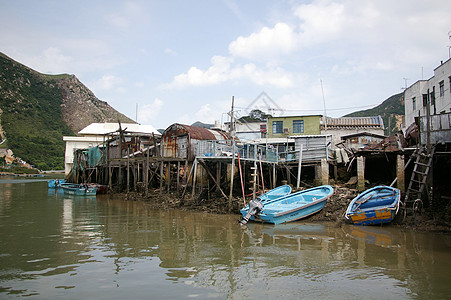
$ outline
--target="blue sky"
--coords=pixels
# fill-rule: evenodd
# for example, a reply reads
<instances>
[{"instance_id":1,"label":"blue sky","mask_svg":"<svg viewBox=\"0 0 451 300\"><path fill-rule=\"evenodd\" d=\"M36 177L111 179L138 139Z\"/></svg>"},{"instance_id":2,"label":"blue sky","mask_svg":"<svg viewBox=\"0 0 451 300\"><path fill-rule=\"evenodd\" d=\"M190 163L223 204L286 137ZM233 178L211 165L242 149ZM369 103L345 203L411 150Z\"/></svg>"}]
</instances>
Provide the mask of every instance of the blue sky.
<instances>
[{"instance_id":1,"label":"blue sky","mask_svg":"<svg viewBox=\"0 0 451 300\"><path fill-rule=\"evenodd\" d=\"M420 79L429 79L433 74L433 69L449 58L451 22L451 1L385 0L252 1L225 0L221 1L112 1L0 0L0 52L40 72L50 74L73 73L100 98L122 113L142 124L164 129L173 123L191 124L196 121L212 123L216 120L226 121L233 95L238 116L245 115L253 108L272 111L275 115L323 114L325 105L328 116L337 117L354 111L373 107ZM269 97L254 101L264 91Z\"/></svg>"}]
</instances>

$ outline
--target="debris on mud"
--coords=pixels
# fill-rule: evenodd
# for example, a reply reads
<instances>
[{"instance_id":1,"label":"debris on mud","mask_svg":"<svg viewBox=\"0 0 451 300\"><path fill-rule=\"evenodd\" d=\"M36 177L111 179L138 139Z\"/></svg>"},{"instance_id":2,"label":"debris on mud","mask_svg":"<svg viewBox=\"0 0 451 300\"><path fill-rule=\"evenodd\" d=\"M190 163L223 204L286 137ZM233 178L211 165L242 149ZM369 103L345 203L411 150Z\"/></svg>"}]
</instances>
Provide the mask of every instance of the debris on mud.
<instances>
[{"instance_id":1,"label":"debris on mud","mask_svg":"<svg viewBox=\"0 0 451 300\"><path fill-rule=\"evenodd\" d=\"M220 194L211 194L203 193L195 195L185 195L183 198L175 192L171 193L160 193L158 188L149 192L147 196L143 193L131 192L127 194L123 194L124 199L132 201L144 201L150 208L161 209L177 209L199 211L216 214L239 214L239 211L245 204L242 197L234 197L230 200L225 198ZM335 222L339 227L344 221L344 215L349 204L359 193L356 189L345 186L334 185L334 194L328 200L324 208L319 212L309 217L307 221L316 222ZM448 213L444 212L438 213L429 211L425 211L424 215L413 217L407 217L402 224L391 224L394 226L398 226L419 231L431 231L451 233L451 211ZM245 201L250 201L250 198Z\"/></svg>"}]
</instances>

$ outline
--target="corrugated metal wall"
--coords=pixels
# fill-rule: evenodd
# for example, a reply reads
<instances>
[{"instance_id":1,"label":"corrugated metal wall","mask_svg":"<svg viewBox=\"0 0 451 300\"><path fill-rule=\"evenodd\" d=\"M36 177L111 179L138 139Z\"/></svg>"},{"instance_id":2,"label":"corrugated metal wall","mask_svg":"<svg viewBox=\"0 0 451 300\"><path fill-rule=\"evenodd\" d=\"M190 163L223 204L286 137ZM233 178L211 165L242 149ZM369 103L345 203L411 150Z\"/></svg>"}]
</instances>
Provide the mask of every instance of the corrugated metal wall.
<instances>
[{"instance_id":1,"label":"corrugated metal wall","mask_svg":"<svg viewBox=\"0 0 451 300\"><path fill-rule=\"evenodd\" d=\"M317 136L305 136L293 137L295 140L295 146L296 156L297 160L299 157L298 155L302 145L303 150L302 159L304 161L318 161L322 159L330 159L330 153L332 137L331 135L319 135Z\"/></svg>"}]
</instances>

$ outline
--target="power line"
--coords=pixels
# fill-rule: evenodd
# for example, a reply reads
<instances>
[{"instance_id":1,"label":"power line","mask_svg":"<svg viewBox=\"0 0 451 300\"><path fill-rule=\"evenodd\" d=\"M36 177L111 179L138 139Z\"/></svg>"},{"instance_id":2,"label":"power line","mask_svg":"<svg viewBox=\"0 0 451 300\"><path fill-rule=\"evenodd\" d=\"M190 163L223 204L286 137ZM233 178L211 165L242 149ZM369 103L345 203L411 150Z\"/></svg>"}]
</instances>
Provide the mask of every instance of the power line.
<instances>
[{"instance_id":1,"label":"power line","mask_svg":"<svg viewBox=\"0 0 451 300\"><path fill-rule=\"evenodd\" d=\"M272 111L294 112L321 112L325 109L296 109L292 110L288 109L281 109L271 108ZM357 106L341 108L329 108L326 110L331 111L345 110L352 109L358 109L372 107L379 105L380 103L376 104L374 104L362 106ZM248 107L246 108L242 107L234 107L236 108L245 110L250 108Z\"/></svg>"}]
</instances>

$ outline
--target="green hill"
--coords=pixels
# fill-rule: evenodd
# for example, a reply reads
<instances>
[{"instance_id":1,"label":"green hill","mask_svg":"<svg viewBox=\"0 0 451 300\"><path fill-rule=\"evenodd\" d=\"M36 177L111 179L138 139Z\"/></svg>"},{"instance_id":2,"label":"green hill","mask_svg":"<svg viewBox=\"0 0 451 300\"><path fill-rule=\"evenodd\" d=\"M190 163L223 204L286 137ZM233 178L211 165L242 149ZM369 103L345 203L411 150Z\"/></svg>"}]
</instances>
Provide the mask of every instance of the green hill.
<instances>
[{"instance_id":1,"label":"green hill","mask_svg":"<svg viewBox=\"0 0 451 300\"><path fill-rule=\"evenodd\" d=\"M385 128L385 134L388 135L395 133L400 129L403 123L404 112L404 100L403 93L399 93L390 97L384 101L379 105L371 109L354 112L343 117L357 117L374 116L381 115L383 119Z\"/></svg>"},{"instance_id":2,"label":"green hill","mask_svg":"<svg viewBox=\"0 0 451 300\"><path fill-rule=\"evenodd\" d=\"M39 73L23 65L0 53L0 135L7 141L1 145L12 150L15 156L24 160L42 170L59 169L64 169L64 160L65 144L61 137L65 135L74 135L81 129L93 122L119 121L126 122L135 122L116 111L105 102L99 100L73 75L64 74L60 75L47 75Z\"/></svg>"}]
</instances>

